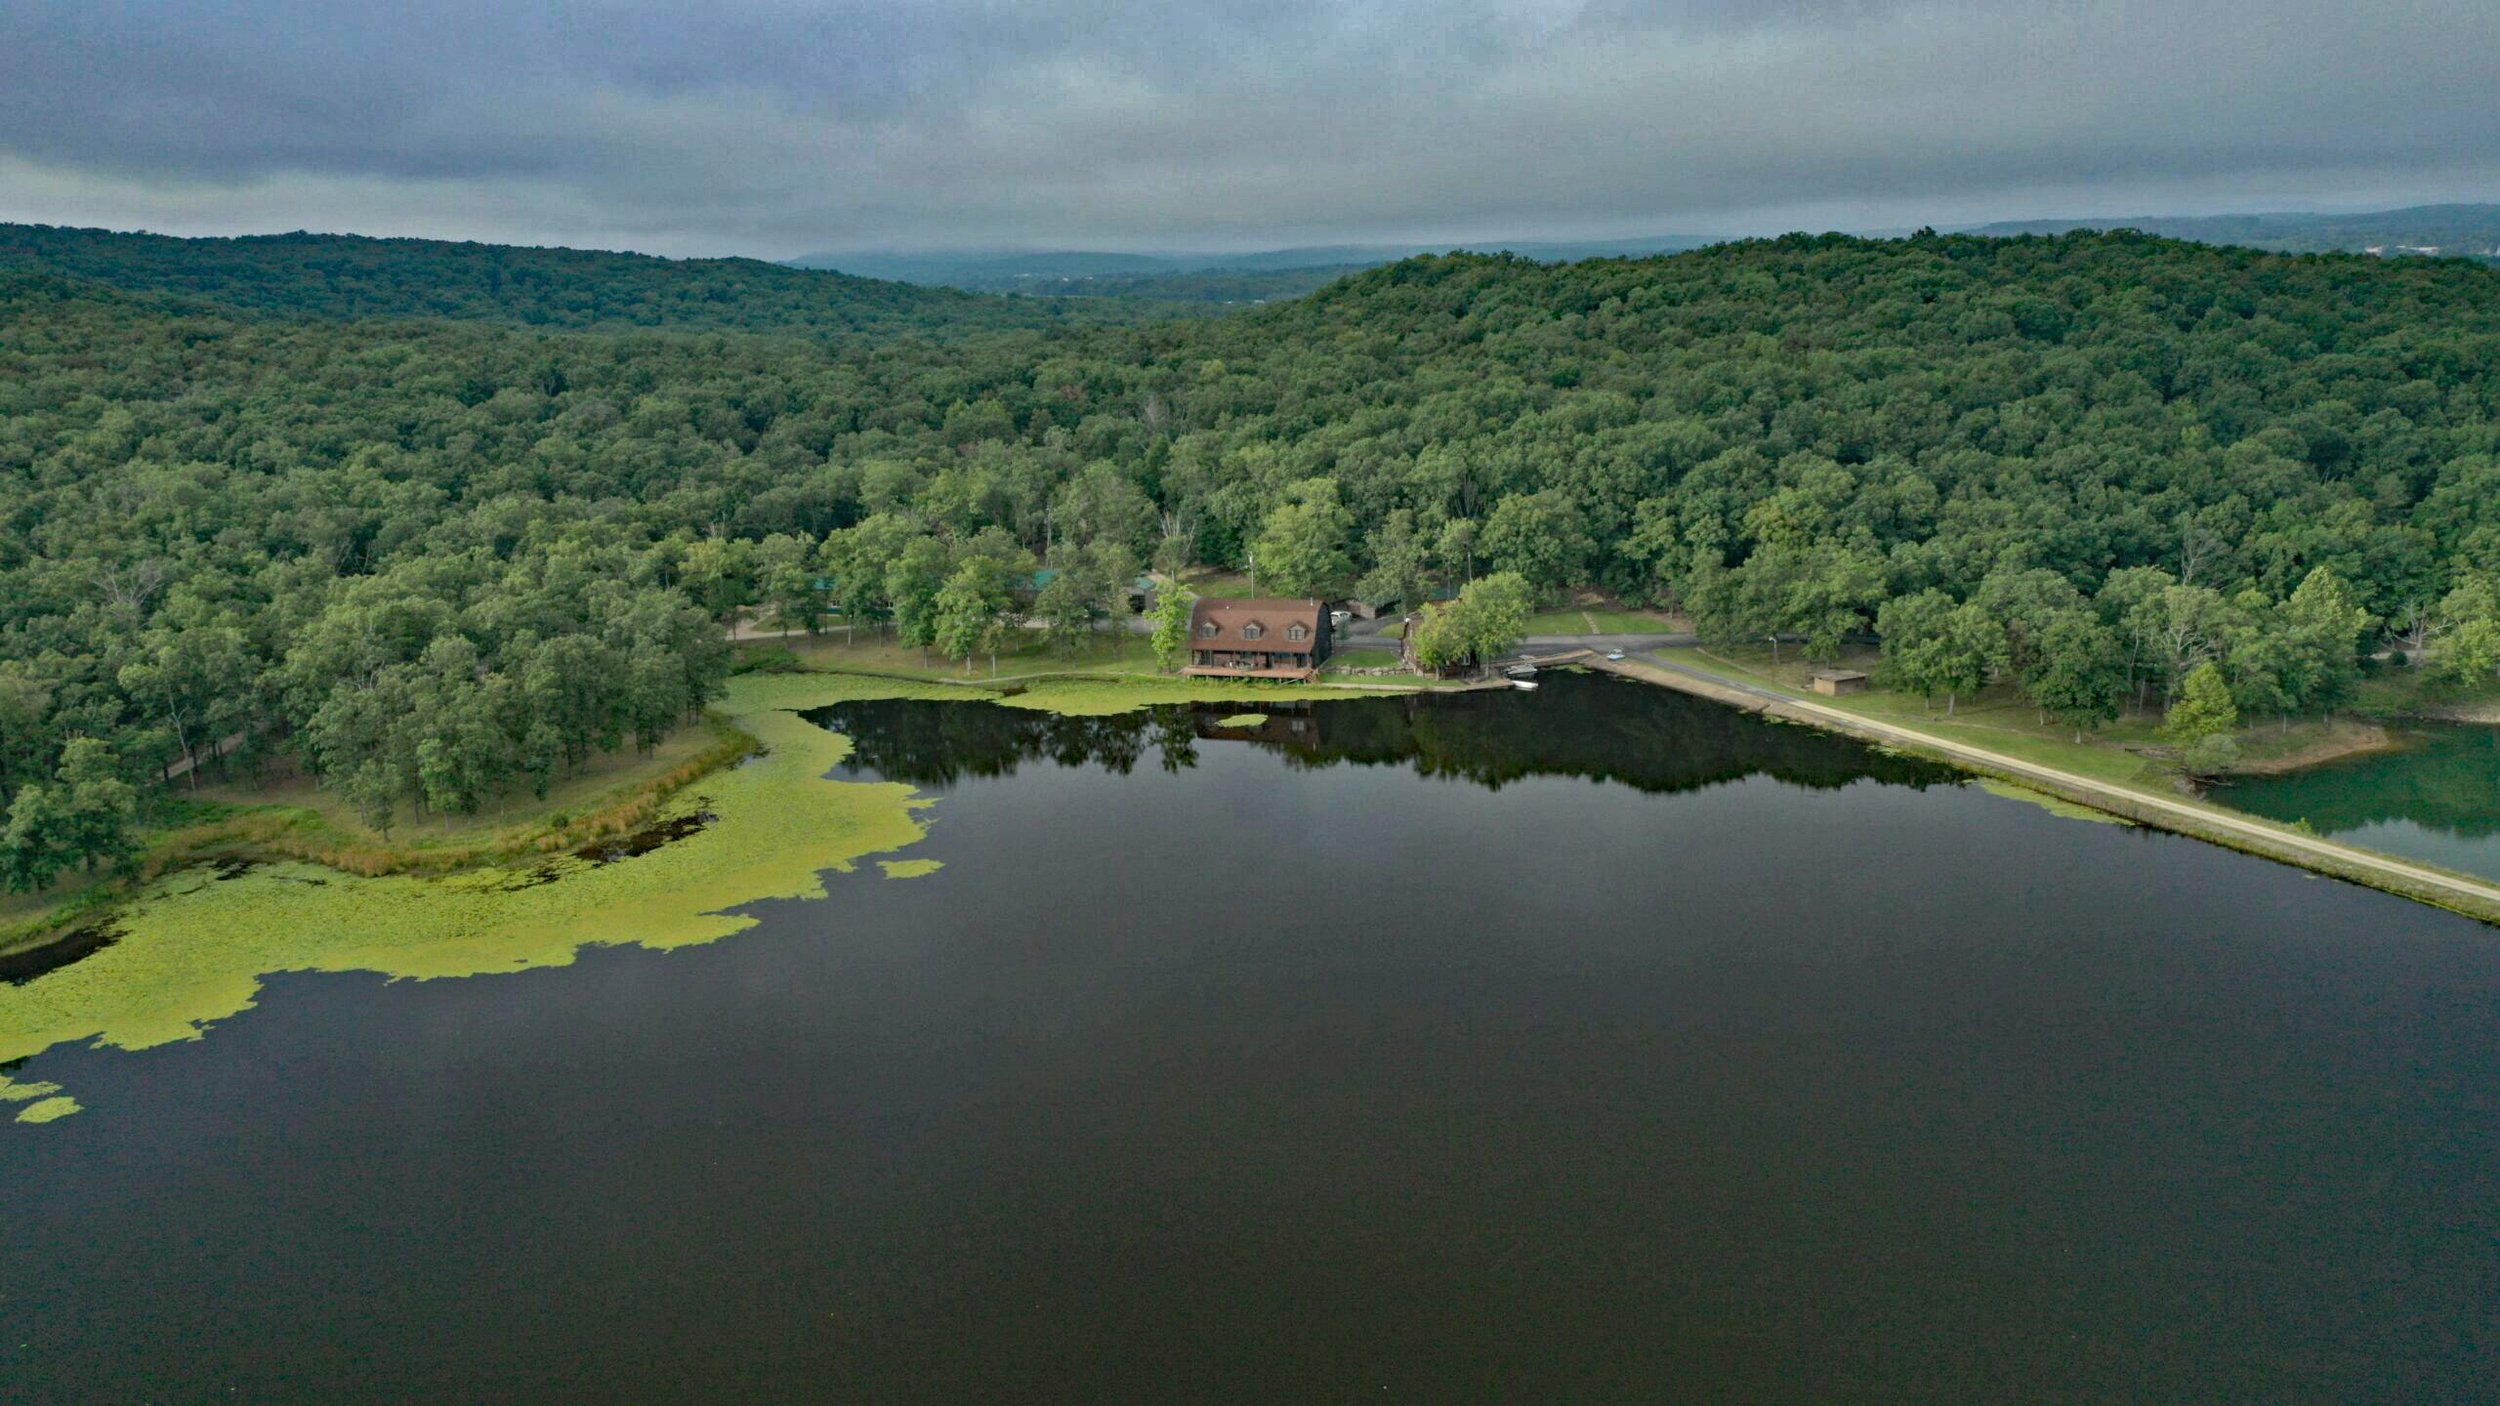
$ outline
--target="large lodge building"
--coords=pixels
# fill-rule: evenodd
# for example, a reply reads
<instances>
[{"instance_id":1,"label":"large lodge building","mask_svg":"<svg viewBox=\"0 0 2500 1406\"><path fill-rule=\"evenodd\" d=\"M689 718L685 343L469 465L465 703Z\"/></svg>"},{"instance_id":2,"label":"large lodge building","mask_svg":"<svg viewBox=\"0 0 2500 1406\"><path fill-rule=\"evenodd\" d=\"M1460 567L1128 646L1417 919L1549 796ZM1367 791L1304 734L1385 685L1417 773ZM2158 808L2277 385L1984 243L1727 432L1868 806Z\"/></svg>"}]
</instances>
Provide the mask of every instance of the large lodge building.
<instances>
[{"instance_id":1,"label":"large lodge building","mask_svg":"<svg viewBox=\"0 0 2500 1406\"><path fill-rule=\"evenodd\" d=\"M1271 679L1305 681L1315 678L1330 652L1330 617L1324 601L1306 599L1198 599L1193 606L1191 624L1191 663L1181 671L1186 676Z\"/></svg>"}]
</instances>

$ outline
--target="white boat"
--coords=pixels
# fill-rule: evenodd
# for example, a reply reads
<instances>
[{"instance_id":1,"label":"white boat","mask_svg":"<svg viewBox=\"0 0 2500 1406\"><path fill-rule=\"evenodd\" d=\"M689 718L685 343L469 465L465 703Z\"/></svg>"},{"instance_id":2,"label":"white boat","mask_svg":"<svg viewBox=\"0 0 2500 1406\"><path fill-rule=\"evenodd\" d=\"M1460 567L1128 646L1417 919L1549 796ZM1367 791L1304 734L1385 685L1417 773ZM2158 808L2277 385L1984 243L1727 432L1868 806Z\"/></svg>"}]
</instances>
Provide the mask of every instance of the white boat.
<instances>
[{"instance_id":1,"label":"white boat","mask_svg":"<svg viewBox=\"0 0 2500 1406\"><path fill-rule=\"evenodd\" d=\"M1536 666L1525 664L1510 666L1504 670L1506 676L1515 680L1534 677L1537 672Z\"/></svg>"},{"instance_id":2,"label":"white boat","mask_svg":"<svg viewBox=\"0 0 2500 1406\"><path fill-rule=\"evenodd\" d=\"M1529 679L1514 677L1508 680L1510 686L1516 689L1532 691L1539 686Z\"/></svg>"}]
</instances>

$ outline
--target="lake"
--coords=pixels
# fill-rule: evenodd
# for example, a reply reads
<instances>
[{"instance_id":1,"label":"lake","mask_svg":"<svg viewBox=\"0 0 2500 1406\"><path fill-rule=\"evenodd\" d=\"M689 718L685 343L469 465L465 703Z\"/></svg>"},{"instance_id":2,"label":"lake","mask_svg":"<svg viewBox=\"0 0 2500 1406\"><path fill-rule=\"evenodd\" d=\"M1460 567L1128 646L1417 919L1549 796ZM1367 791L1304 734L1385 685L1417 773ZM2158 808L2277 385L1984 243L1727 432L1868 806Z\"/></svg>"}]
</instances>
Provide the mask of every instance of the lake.
<instances>
[{"instance_id":1,"label":"lake","mask_svg":"<svg viewBox=\"0 0 2500 1406\"><path fill-rule=\"evenodd\" d=\"M35 1130L0 1123L0 1185L8 1189L0 1372L9 1401L2214 1401L2489 1401L2500 1319L2500 933L2455 916L2180 838L2061 818L1915 762L1619 680L1549 675L1540 691L1064 718L975 703L853 702L812 715L857 743L845 774L913 782L934 796L924 878L837 875L827 901L760 903L756 929L684 951L595 947L570 966L433 982L287 973L205 1039L137 1052L54 1048L16 1072L74 1087L90 1111Z\"/></svg>"},{"instance_id":2,"label":"lake","mask_svg":"<svg viewBox=\"0 0 2500 1406\"><path fill-rule=\"evenodd\" d=\"M2500 727L2421 725L2398 732L2402 750L2356 757L2277 776L2241 778L2212 792L2212 799L2275 820L2304 821L2320 834L2462 872L2500 879Z\"/></svg>"}]
</instances>

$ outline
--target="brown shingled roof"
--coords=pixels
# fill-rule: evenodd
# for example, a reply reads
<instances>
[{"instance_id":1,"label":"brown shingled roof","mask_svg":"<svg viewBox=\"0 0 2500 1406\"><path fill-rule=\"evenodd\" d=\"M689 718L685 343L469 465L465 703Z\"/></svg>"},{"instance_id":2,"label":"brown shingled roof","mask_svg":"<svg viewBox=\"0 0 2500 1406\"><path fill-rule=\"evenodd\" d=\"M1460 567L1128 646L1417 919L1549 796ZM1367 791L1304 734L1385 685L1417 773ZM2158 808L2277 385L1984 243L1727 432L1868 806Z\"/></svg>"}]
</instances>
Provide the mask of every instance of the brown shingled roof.
<instances>
[{"instance_id":1,"label":"brown shingled roof","mask_svg":"<svg viewBox=\"0 0 2500 1406\"><path fill-rule=\"evenodd\" d=\"M1310 599L1261 598L1237 599L1200 598L1193 605L1189 646L1193 649L1257 651L1276 653L1310 653L1316 648L1325 609L1324 602ZM1288 627L1297 622L1307 629L1304 638L1298 641L1288 638ZM1244 635L1243 630L1254 623L1262 631L1255 640ZM1218 627L1213 637L1204 632L1210 622Z\"/></svg>"}]
</instances>

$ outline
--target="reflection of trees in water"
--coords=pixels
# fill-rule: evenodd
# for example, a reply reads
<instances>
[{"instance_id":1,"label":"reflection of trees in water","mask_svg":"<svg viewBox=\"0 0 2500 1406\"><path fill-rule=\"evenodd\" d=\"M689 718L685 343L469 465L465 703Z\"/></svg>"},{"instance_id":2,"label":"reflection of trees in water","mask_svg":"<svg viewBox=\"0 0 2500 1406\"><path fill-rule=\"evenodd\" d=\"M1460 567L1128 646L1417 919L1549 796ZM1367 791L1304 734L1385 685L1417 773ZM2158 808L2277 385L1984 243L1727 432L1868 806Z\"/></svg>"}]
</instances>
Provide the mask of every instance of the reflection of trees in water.
<instances>
[{"instance_id":1,"label":"reflection of trees in water","mask_svg":"<svg viewBox=\"0 0 2500 1406\"><path fill-rule=\"evenodd\" d=\"M962 778L1008 775L1027 760L1096 765L1124 774L1149 757L1168 771L1191 767L1204 739L1240 741L1278 752L1295 766L1405 765L1420 773L1494 787L1529 776L1566 775L1620 782L1651 792L1682 791L1762 773L1798 785L1830 789L1863 778L1917 786L1955 777L1947 768L1885 754L1809 728L1774 724L1707 702L1636 683L1555 675L1534 695L1510 691L1262 705L1258 725L1225 729L1218 722L1243 712L1237 705L1165 706L1107 717L1068 717L996 705L900 700L847 703L812 712L812 720L852 737L855 751L842 770L939 788Z\"/></svg>"},{"instance_id":2,"label":"reflection of trees in water","mask_svg":"<svg viewBox=\"0 0 2500 1406\"><path fill-rule=\"evenodd\" d=\"M866 772L927 787L945 786L963 778L1009 775L1025 760L1047 760L1066 766L1095 764L1124 775L1151 754L1166 771L1195 766L1197 735L1189 709L1163 708L1102 717L1066 716L985 703L886 700L840 704L807 713L810 720L851 737L854 749L838 770L846 776Z\"/></svg>"}]
</instances>

